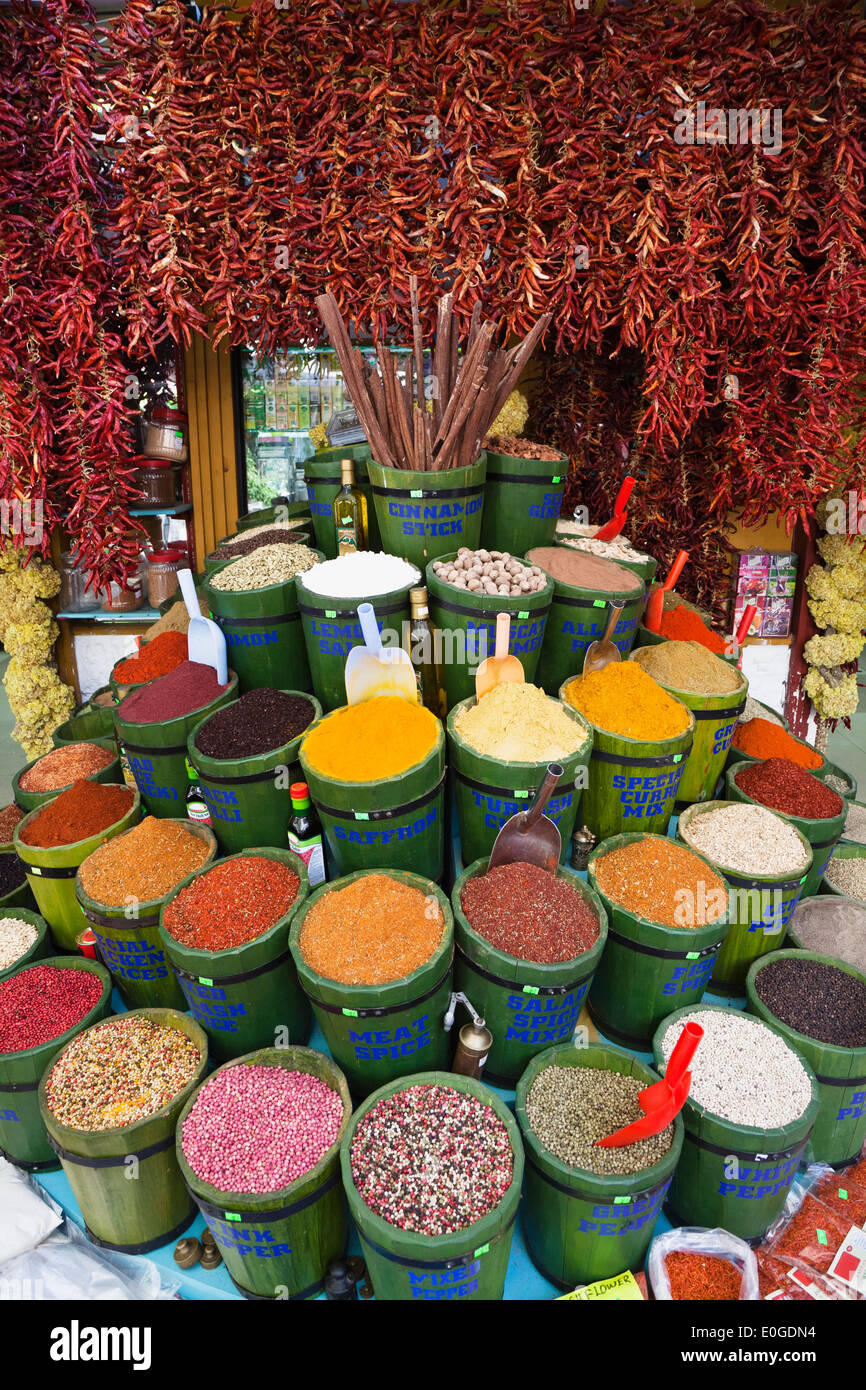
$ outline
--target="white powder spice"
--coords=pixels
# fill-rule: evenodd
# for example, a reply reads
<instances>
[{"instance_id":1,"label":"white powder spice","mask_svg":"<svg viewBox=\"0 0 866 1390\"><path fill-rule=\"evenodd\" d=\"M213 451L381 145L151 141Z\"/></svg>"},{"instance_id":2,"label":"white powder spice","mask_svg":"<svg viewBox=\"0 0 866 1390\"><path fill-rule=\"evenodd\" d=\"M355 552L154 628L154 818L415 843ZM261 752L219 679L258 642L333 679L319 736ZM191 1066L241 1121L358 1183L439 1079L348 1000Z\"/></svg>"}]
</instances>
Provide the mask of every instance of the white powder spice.
<instances>
[{"instance_id":1,"label":"white powder spice","mask_svg":"<svg viewBox=\"0 0 866 1390\"><path fill-rule=\"evenodd\" d=\"M421 582L421 573L415 566L399 557L381 552L360 551L349 553L321 563L298 581L308 592L337 598L368 599L402 588L414 587Z\"/></svg>"}]
</instances>

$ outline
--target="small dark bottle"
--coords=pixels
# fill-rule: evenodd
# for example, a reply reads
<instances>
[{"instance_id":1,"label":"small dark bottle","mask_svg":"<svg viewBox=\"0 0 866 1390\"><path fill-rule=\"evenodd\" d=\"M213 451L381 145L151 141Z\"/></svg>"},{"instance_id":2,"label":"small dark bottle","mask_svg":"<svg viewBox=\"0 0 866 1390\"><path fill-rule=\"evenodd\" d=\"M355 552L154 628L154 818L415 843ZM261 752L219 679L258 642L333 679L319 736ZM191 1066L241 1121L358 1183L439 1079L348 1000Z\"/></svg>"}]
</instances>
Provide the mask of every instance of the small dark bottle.
<instances>
[{"instance_id":1,"label":"small dark bottle","mask_svg":"<svg viewBox=\"0 0 866 1390\"><path fill-rule=\"evenodd\" d=\"M188 758L186 766L189 783L186 799L186 819L205 825L212 826L212 818L208 807L205 801L201 787L197 779L198 775Z\"/></svg>"},{"instance_id":2,"label":"small dark bottle","mask_svg":"<svg viewBox=\"0 0 866 1390\"><path fill-rule=\"evenodd\" d=\"M311 802L307 783L300 782L290 785L290 795L293 811L288 827L288 839L289 849L300 856L306 864L311 887L325 881L326 875L324 856L322 826L317 813Z\"/></svg>"}]
</instances>

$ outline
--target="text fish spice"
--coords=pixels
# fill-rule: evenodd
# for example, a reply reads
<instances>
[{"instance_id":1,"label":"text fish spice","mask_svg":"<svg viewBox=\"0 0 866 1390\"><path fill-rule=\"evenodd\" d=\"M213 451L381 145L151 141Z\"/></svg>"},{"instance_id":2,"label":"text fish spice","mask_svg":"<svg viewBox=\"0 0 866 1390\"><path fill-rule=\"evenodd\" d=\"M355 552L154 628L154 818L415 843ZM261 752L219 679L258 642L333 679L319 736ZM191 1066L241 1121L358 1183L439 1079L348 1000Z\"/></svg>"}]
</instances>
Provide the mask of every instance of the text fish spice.
<instances>
[{"instance_id":1,"label":"text fish spice","mask_svg":"<svg viewBox=\"0 0 866 1390\"><path fill-rule=\"evenodd\" d=\"M69 744L58 748L46 754L20 777L19 784L24 792L41 793L67 787L81 779L86 779L107 767L114 759L116 754L95 744L86 742L79 744Z\"/></svg>"},{"instance_id":2,"label":"text fish spice","mask_svg":"<svg viewBox=\"0 0 866 1390\"><path fill-rule=\"evenodd\" d=\"M204 839L172 820L148 817L137 826L101 846L83 862L78 874L82 889L93 899L108 906L119 906L133 901L148 902L163 898L187 875L203 865L210 849Z\"/></svg>"},{"instance_id":3,"label":"text fish spice","mask_svg":"<svg viewBox=\"0 0 866 1390\"><path fill-rule=\"evenodd\" d=\"M205 756L217 759L241 759L262 754L283 746L299 736L315 719L315 707L309 699L267 688L260 688L248 692L212 715L198 732L195 740L196 748Z\"/></svg>"},{"instance_id":4,"label":"text fish spice","mask_svg":"<svg viewBox=\"0 0 866 1390\"><path fill-rule=\"evenodd\" d=\"M385 874L370 874L327 892L308 910L299 937L299 947L306 963L321 976L349 985L376 985L400 979L420 968L440 946L445 921L437 898Z\"/></svg>"},{"instance_id":5,"label":"text fish spice","mask_svg":"<svg viewBox=\"0 0 866 1390\"><path fill-rule=\"evenodd\" d=\"M755 989L758 997L778 1019L796 1031L825 1043L846 1048L866 1047L866 984L836 966L794 957L768 962L755 976Z\"/></svg>"},{"instance_id":6,"label":"text fish spice","mask_svg":"<svg viewBox=\"0 0 866 1390\"><path fill-rule=\"evenodd\" d=\"M164 721L180 717L204 707L226 691L229 684L219 684L213 667L202 663L185 661L168 674L132 692L121 701L118 712L121 719L131 723L148 723Z\"/></svg>"},{"instance_id":7,"label":"text fish spice","mask_svg":"<svg viewBox=\"0 0 866 1390\"><path fill-rule=\"evenodd\" d=\"M513 1157L508 1132L494 1110L472 1095L442 1085L417 1085L380 1099L358 1122L351 1146L352 1176L361 1198L374 1213L401 1229L436 1237L457 1232L481 1219L499 1204L513 1180Z\"/></svg>"},{"instance_id":8,"label":"text fish spice","mask_svg":"<svg viewBox=\"0 0 866 1390\"><path fill-rule=\"evenodd\" d=\"M742 1282L741 1272L731 1261L718 1257L690 1251L673 1251L665 1257L665 1267L672 1300L705 1301L738 1301Z\"/></svg>"},{"instance_id":9,"label":"text fish spice","mask_svg":"<svg viewBox=\"0 0 866 1390\"><path fill-rule=\"evenodd\" d=\"M183 1124L182 1149L195 1175L223 1192L266 1193L283 1189L314 1167L337 1140L345 1109L341 1096L325 1082L313 1075L276 1066L242 1065L222 1069L204 1084Z\"/></svg>"},{"instance_id":10,"label":"text fish spice","mask_svg":"<svg viewBox=\"0 0 866 1390\"><path fill-rule=\"evenodd\" d=\"M542 1145L565 1164L602 1175L629 1174L651 1166L667 1153L673 1141L674 1128L672 1124L656 1135L619 1148L596 1147L598 1140L643 1117L644 1113L637 1100L638 1093L650 1084L646 1080L596 1068L551 1065L539 1072L527 1094L526 1111L530 1126Z\"/></svg>"},{"instance_id":11,"label":"text fish spice","mask_svg":"<svg viewBox=\"0 0 866 1390\"><path fill-rule=\"evenodd\" d=\"M123 818L131 808L136 796L131 788L121 785L79 781L45 805L19 832L19 837L23 843L41 848L54 848L87 839L109 828ZM4 857L0 855L0 867Z\"/></svg>"},{"instance_id":12,"label":"text fish spice","mask_svg":"<svg viewBox=\"0 0 866 1390\"><path fill-rule=\"evenodd\" d=\"M162 925L181 944L192 949L216 952L242 946L262 935L286 915L296 898L300 884L299 876L284 863L260 856L239 856L223 861L197 877L163 908Z\"/></svg>"},{"instance_id":13,"label":"text fish spice","mask_svg":"<svg viewBox=\"0 0 866 1390\"><path fill-rule=\"evenodd\" d=\"M711 924L725 914L728 903L728 891L724 880L688 850L663 837L648 836L611 851L594 862L595 879L601 892L628 911L649 921L673 928L696 928Z\"/></svg>"},{"instance_id":14,"label":"text fish spice","mask_svg":"<svg viewBox=\"0 0 866 1390\"><path fill-rule=\"evenodd\" d=\"M170 1103L193 1079L201 1061L198 1046L184 1033L137 1015L127 1015L93 1026L77 1037L61 1055L49 1073L46 1085L46 1102L55 1119L62 1124L86 1131L122 1128L144 1118Z\"/></svg>"},{"instance_id":15,"label":"text fish spice","mask_svg":"<svg viewBox=\"0 0 866 1390\"><path fill-rule=\"evenodd\" d=\"M500 866L467 880L461 892L461 908L471 927L498 950L516 958L546 964L571 960L587 951L598 940L599 930L596 915L591 906L569 882L535 865L517 862Z\"/></svg>"},{"instance_id":16,"label":"text fish spice","mask_svg":"<svg viewBox=\"0 0 866 1390\"><path fill-rule=\"evenodd\" d=\"M786 758L772 757L765 761L752 764L735 772L734 777L737 786L752 799L772 809L788 815L817 819L834 817L843 811L843 799L817 778Z\"/></svg>"},{"instance_id":17,"label":"text fish spice","mask_svg":"<svg viewBox=\"0 0 866 1390\"><path fill-rule=\"evenodd\" d=\"M44 965L39 965L21 971L0 984L0 1053L17 1052L39 1046L59 1036L80 1022L99 1001L102 994L102 981L91 971Z\"/></svg>"},{"instance_id":18,"label":"text fish spice","mask_svg":"<svg viewBox=\"0 0 866 1390\"><path fill-rule=\"evenodd\" d=\"M0 918L0 971L7 969L29 950L37 939L38 933L35 926L23 919L11 916Z\"/></svg>"}]
</instances>

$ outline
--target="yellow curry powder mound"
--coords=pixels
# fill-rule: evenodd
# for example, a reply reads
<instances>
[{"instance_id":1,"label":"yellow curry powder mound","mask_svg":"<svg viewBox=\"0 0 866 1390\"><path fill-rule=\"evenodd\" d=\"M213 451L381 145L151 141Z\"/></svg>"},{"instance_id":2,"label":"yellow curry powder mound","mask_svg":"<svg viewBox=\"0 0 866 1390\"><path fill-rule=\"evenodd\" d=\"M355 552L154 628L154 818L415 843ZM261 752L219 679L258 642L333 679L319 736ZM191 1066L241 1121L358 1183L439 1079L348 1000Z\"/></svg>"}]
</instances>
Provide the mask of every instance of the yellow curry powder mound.
<instances>
[{"instance_id":1,"label":"yellow curry powder mound","mask_svg":"<svg viewBox=\"0 0 866 1390\"><path fill-rule=\"evenodd\" d=\"M395 696L380 696L356 705L343 707L324 718L307 736L302 745L304 756L319 774L339 781L363 782L396 776L419 763L434 747L440 728L439 720L424 707Z\"/></svg>"},{"instance_id":2,"label":"yellow curry powder mound","mask_svg":"<svg viewBox=\"0 0 866 1390\"><path fill-rule=\"evenodd\" d=\"M637 740L652 741L668 739L685 731L689 723L689 713L685 706L668 694L636 662L611 663L598 671L575 678L564 690L565 700L579 711L593 724L603 730Z\"/></svg>"}]
</instances>

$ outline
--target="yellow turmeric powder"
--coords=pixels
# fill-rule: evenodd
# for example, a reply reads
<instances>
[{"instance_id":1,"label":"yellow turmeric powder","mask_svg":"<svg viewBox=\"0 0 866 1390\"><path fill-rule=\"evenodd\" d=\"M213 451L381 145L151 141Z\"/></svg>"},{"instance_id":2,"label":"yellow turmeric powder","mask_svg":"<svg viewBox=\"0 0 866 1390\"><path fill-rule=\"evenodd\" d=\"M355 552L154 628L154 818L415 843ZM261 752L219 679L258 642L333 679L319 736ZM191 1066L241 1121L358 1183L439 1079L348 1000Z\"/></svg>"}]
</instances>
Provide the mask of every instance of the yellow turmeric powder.
<instances>
[{"instance_id":1,"label":"yellow turmeric powder","mask_svg":"<svg viewBox=\"0 0 866 1390\"><path fill-rule=\"evenodd\" d=\"M395 696L381 696L334 711L313 728L301 744L301 751L314 770L327 777L346 782L366 782L399 775L420 762L434 747L440 727L439 720L424 707Z\"/></svg>"},{"instance_id":2,"label":"yellow turmeric powder","mask_svg":"<svg viewBox=\"0 0 866 1390\"><path fill-rule=\"evenodd\" d=\"M634 661L609 664L600 670L576 678L569 683L564 692L564 699L579 711L594 725L608 732L643 741L663 740L683 732L689 725L689 712L682 703L666 693L657 682Z\"/></svg>"}]
</instances>

